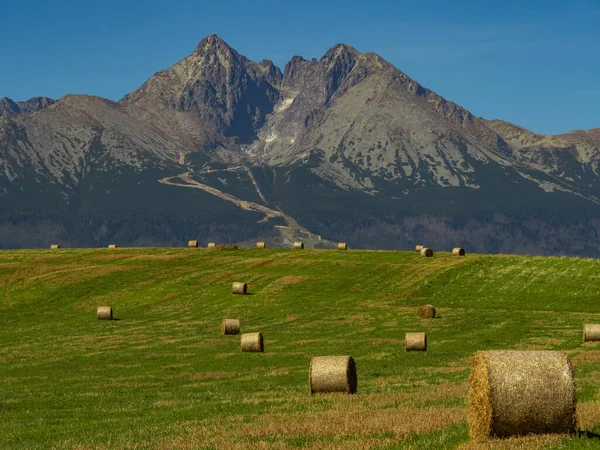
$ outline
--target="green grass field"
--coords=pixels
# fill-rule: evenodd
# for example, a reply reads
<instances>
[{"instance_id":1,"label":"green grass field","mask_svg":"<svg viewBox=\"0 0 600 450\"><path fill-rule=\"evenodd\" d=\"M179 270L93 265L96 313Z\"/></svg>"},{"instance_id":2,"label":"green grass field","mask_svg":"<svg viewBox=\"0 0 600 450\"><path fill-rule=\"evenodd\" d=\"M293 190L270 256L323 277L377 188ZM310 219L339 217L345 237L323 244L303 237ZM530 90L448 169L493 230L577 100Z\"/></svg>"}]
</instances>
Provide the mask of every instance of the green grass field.
<instances>
[{"instance_id":1,"label":"green grass field","mask_svg":"<svg viewBox=\"0 0 600 450\"><path fill-rule=\"evenodd\" d=\"M337 251L158 249L6 251L0 254L0 447L10 449L57 448L61 449L148 448L172 449L325 448L361 449L374 448L600 448L600 344L582 342L583 323L600 323L600 261L585 259L472 255L460 259L441 252L428 259L411 252L373 251ZM577 383L579 436L536 436L475 445L468 438L466 393L471 359L476 351L488 349L545 349L566 351L572 358ZM358 368L358 394L309 395L308 364L314 355L353 355ZM239 336L221 336L220 323L224 317L241 319L242 332L262 331L265 339L265 353L240 353ZM402 346L407 331L427 331L429 351L407 353ZM420 321L416 308L426 302L436 306L439 318ZM96 306L112 305L116 321L97 321ZM247 281L251 296L231 295L232 281Z\"/></svg>"}]
</instances>

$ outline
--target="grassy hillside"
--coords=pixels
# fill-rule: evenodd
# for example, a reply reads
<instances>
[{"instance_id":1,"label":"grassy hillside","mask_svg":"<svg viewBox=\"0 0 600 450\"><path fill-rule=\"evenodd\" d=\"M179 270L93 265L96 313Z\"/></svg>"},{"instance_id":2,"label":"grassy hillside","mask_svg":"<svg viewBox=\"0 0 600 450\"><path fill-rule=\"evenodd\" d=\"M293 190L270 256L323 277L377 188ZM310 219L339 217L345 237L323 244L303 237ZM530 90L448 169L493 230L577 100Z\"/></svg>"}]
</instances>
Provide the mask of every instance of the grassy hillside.
<instances>
[{"instance_id":1,"label":"grassy hillside","mask_svg":"<svg viewBox=\"0 0 600 450\"><path fill-rule=\"evenodd\" d=\"M0 448L58 448L62 449L147 448L191 449L196 448L483 448L468 443L466 392L472 354L482 349L552 349L567 351L575 364L581 436L546 436L505 441L490 448L596 448L600 442L600 344L582 343L583 323L600 323L600 261L581 259L471 255L457 259L444 252L427 259L411 252L163 249L4 251L0 257ZM308 369L311 356L352 354L358 367L358 394L354 395L309 395ZM220 321L224 317L241 319L242 332L263 331L265 354L240 353L238 336L220 336ZM429 348L426 353L406 353L401 345L406 331L427 331ZM421 322L415 311L424 302L437 306L439 318ZM112 305L119 321L97 321L96 306ZM251 296L231 296L231 281L247 281Z\"/></svg>"}]
</instances>

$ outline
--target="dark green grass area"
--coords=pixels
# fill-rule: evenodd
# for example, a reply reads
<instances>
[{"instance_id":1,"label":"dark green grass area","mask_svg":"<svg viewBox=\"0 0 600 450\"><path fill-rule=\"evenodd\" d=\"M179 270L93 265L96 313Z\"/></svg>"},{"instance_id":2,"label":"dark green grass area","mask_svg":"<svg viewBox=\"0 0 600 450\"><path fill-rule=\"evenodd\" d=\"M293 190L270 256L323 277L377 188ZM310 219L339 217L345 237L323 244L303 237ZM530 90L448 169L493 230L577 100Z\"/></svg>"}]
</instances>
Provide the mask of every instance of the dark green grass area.
<instances>
[{"instance_id":1,"label":"dark green grass area","mask_svg":"<svg viewBox=\"0 0 600 450\"><path fill-rule=\"evenodd\" d=\"M542 438L534 442L544 448L589 448L600 443L593 435L600 432L600 345L582 342L583 323L600 323L600 261L580 259L469 255L460 259L443 252L426 259L413 252L355 251L229 250L181 249L117 249L37 251L8 251L0 253L0 448L363 448L456 448L468 444L466 397L471 356L479 349L551 349L569 352L575 367L581 427L588 436ZM308 369L311 356L349 354L357 360L358 395L309 395ZM239 336L222 336L219 329L221 318L240 318L242 332L262 331L265 339L265 354L240 353ZM427 331L427 353L405 353L402 343L406 331ZM420 321L416 308L426 302L436 306L439 318ZM110 304L118 321L97 321L96 307ZM250 296L231 295L232 281L248 282Z\"/></svg>"}]
</instances>

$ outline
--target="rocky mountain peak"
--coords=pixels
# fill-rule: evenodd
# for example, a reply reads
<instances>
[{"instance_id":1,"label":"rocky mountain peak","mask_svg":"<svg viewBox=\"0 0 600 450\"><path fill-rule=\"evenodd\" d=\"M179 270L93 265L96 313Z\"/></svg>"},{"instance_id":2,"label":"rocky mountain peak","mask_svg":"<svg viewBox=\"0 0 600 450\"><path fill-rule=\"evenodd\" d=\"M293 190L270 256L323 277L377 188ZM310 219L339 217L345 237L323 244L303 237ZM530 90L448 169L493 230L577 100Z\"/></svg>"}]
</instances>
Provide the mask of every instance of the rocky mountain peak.
<instances>
[{"instance_id":1,"label":"rocky mountain peak","mask_svg":"<svg viewBox=\"0 0 600 450\"><path fill-rule=\"evenodd\" d=\"M292 92L296 92L300 90L303 81L306 75L308 68L317 64L317 60L309 61L300 56L294 56L286 65L284 69L282 87L287 90Z\"/></svg>"},{"instance_id":2,"label":"rocky mountain peak","mask_svg":"<svg viewBox=\"0 0 600 450\"><path fill-rule=\"evenodd\" d=\"M137 90L124 97L123 102L138 104L160 104L176 110L193 113L200 117L214 140L214 147L228 145L222 138L231 138L238 143L243 144L254 141L258 130L279 99L278 86L282 79L281 71L270 61L266 60L258 64L241 55L216 34L211 34L202 40L191 55L170 68L155 75Z\"/></svg>"},{"instance_id":3,"label":"rocky mountain peak","mask_svg":"<svg viewBox=\"0 0 600 450\"><path fill-rule=\"evenodd\" d=\"M212 34L201 40L192 54L187 59L191 61L197 61L197 65L206 68L210 70L214 70L215 66L221 67L227 70L232 70L232 67L243 66L249 62L245 57L241 55L216 34Z\"/></svg>"},{"instance_id":4,"label":"rocky mountain peak","mask_svg":"<svg viewBox=\"0 0 600 450\"><path fill-rule=\"evenodd\" d=\"M258 65L259 67L263 69L263 73L265 78L270 84L274 86L278 86L281 84L283 77L281 70L270 60L263 59Z\"/></svg>"},{"instance_id":5,"label":"rocky mountain peak","mask_svg":"<svg viewBox=\"0 0 600 450\"><path fill-rule=\"evenodd\" d=\"M196 48L195 53L200 53L213 50L232 52L236 51L230 46L221 38L216 34L211 34L202 39Z\"/></svg>"},{"instance_id":6,"label":"rocky mountain peak","mask_svg":"<svg viewBox=\"0 0 600 450\"><path fill-rule=\"evenodd\" d=\"M0 99L0 120L15 114L22 114L33 113L54 103L55 103L55 100L45 97L35 97L23 102L15 102L9 98L5 97Z\"/></svg>"},{"instance_id":7,"label":"rocky mountain peak","mask_svg":"<svg viewBox=\"0 0 600 450\"><path fill-rule=\"evenodd\" d=\"M6 97L0 98L0 120L10 116L14 114L19 114L20 110L18 106L14 101Z\"/></svg>"},{"instance_id":8,"label":"rocky mountain peak","mask_svg":"<svg viewBox=\"0 0 600 450\"><path fill-rule=\"evenodd\" d=\"M355 59L362 55L360 52L353 47L347 44L342 43L338 43L330 48L324 55L320 61L331 61L339 58L344 59Z\"/></svg>"},{"instance_id":9,"label":"rocky mountain peak","mask_svg":"<svg viewBox=\"0 0 600 450\"><path fill-rule=\"evenodd\" d=\"M342 77L346 75L354 68L362 54L352 47L345 44L337 44L326 52L326 54L321 58L320 63L325 66L327 72L332 73L332 72L342 76Z\"/></svg>"},{"instance_id":10,"label":"rocky mountain peak","mask_svg":"<svg viewBox=\"0 0 600 450\"><path fill-rule=\"evenodd\" d=\"M40 110L57 102L50 98L43 96L38 97L34 97L24 102L17 102L22 113L31 113Z\"/></svg>"}]
</instances>

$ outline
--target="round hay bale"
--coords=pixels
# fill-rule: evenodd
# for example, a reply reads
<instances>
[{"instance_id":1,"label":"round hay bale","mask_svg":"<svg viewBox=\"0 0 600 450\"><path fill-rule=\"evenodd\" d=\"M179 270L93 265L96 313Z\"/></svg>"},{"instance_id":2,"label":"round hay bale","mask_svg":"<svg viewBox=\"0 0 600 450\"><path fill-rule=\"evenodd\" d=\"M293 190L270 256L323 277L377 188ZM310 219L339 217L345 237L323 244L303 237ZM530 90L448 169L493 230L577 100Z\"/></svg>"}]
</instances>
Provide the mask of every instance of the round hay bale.
<instances>
[{"instance_id":1,"label":"round hay bale","mask_svg":"<svg viewBox=\"0 0 600 450\"><path fill-rule=\"evenodd\" d=\"M416 245L415 250L415 251L420 253L421 251L424 247L423 245Z\"/></svg>"},{"instance_id":2,"label":"round hay bale","mask_svg":"<svg viewBox=\"0 0 600 450\"><path fill-rule=\"evenodd\" d=\"M584 327L584 342L591 341L600 341L600 324L585 324Z\"/></svg>"},{"instance_id":3,"label":"round hay bale","mask_svg":"<svg viewBox=\"0 0 600 450\"><path fill-rule=\"evenodd\" d=\"M196 240L189 240L188 243L187 247L190 248L197 248L198 246L198 241Z\"/></svg>"},{"instance_id":4,"label":"round hay bale","mask_svg":"<svg viewBox=\"0 0 600 450\"><path fill-rule=\"evenodd\" d=\"M215 249L216 245L215 243L211 242L210 244L209 242L207 248L210 249Z\"/></svg>"},{"instance_id":5,"label":"round hay bale","mask_svg":"<svg viewBox=\"0 0 600 450\"><path fill-rule=\"evenodd\" d=\"M98 320L112 320L113 318L113 312L112 307L106 306L102 306L97 308L97 316Z\"/></svg>"},{"instance_id":6,"label":"round hay bale","mask_svg":"<svg viewBox=\"0 0 600 450\"><path fill-rule=\"evenodd\" d=\"M115 244L109 244L108 247L110 249L116 249L117 247L117 245Z\"/></svg>"},{"instance_id":7,"label":"round hay bale","mask_svg":"<svg viewBox=\"0 0 600 450\"><path fill-rule=\"evenodd\" d=\"M432 249L428 248L423 248L420 252L421 256L427 257L431 257L433 256L433 252Z\"/></svg>"},{"instance_id":8,"label":"round hay bale","mask_svg":"<svg viewBox=\"0 0 600 450\"><path fill-rule=\"evenodd\" d=\"M432 305L424 305L420 306L418 311L418 315L421 319L425 319L434 318L436 314L436 308Z\"/></svg>"},{"instance_id":9,"label":"round hay bale","mask_svg":"<svg viewBox=\"0 0 600 450\"><path fill-rule=\"evenodd\" d=\"M263 334L259 332L254 333L250 333L242 334L240 339L241 347L242 352L264 352Z\"/></svg>"},{"instance_id":10,"label":"round hay bale","mask_svg":"<svg viewBox=\"0 0 600 450\"><path fill-rule=\"evenodd\" d=\"M246 295L247 291L247 284L243 282L233 282L232 287L232 294L235 294Z\"/></svg>"},{"instance_id":11,"label":"round hay bale","mask_svg":"<svg viewBox=\"0 0 600 450\"><path fill-rule=\"evenodd\" d=\"M355 360L350 356L320 356L311 358L309 373L309 381L311 394L318 392L342 392L350 394L356 393L357 387L357 378Z\"/></svg>"},{"instance_id":12,"label":"round hay bale","mask_svg":"<svg viewBox=\"0 0 600 450\"><path fill-rule=\"evenodd\" d=\"M256 244L256 248L259 249L266 249L267 247L267 246L266 242L257 242Z\"/></svg>"},{"instance_id":13,"label":"round hay bale","mask_svg":"<svg viewBox=\"0 0 600 450\"><path fill-rule=\"evenodd\" d=\"M348 248L347 243L338 243L337 245L337 249L340 250L347 250Z\"/></svg>"},{"instance_id":14,"label":"round hay bale","mask_svg":"<svg viewBox=\"0 0 600 450\"><path fill-rule=\"evenodd\" d=\"M52 244L50 247L50 249L58 249L61 247L57 244Z\"/></svg>"},{"instance_id":15,"label":"round hay bale","mask_svg":"<svg viewBox=\"0 0 600 450\"><path fill-rule=\"evenodd\" d=\"M223 319L221 325L221 333L224 335L234 335L239 334L240 330L240 321L237 319Z\"/></svg>"},{"instance_id":16,"label":"round hay bale","mask_svg":"<svg viewBox=\"0 0 600 450\"><path fill-rule=\"evenodd\" d=\"M405 339L405 343L406 351L427 351L427 340L426 333L422 332L418 332L416 333L406 333Z\"/></svg>"},{"instance_id":17,"label":"round hay bale","mask_svg":"<svg viewBox=\"0 0 600 450\"><path fill-rule=\"evenodd\" d=\"M476 353L473 362L468 399L469 405L468 418L471 440L480 441L493 437L501 438L531 434L560 433L571 433L575 431L575 412L576 400L572 368L567 354L556 351L485 351Z\"/></svg>"},{"instance_id":18,"label":"round hay bale","mask_svg":"<svg viewBox=\"0 0 600 450\"><path fill-rule=\"evenodd\" d=\"M294 242L293 247L295 249L304 249L304 243L302 242Z\"/></svg>"},{"instance_id":19,"label":"round hay bale","mask_svg":"<svg viewBox=\"0 0 600 450\"><path fill-rule=\"evenodd\" d=\"M452 256L465 256L465 250L462 248L454 248L452 251Z\"/></svg>"}]
</instances>

